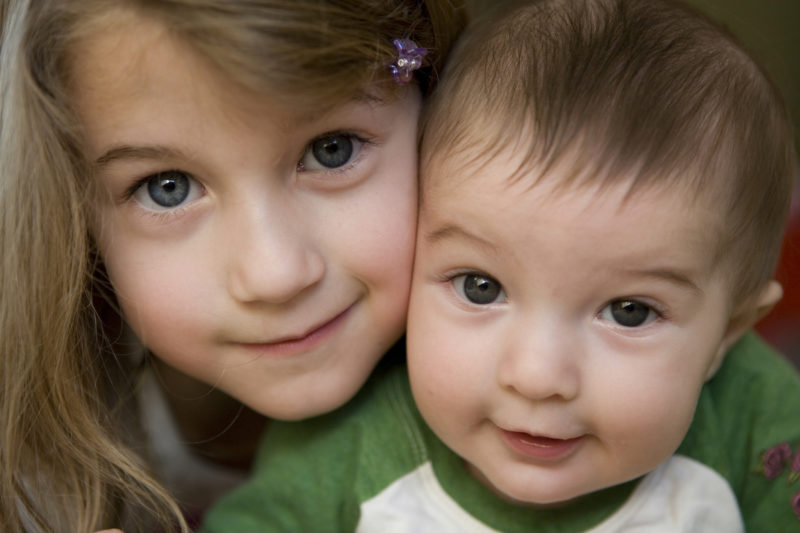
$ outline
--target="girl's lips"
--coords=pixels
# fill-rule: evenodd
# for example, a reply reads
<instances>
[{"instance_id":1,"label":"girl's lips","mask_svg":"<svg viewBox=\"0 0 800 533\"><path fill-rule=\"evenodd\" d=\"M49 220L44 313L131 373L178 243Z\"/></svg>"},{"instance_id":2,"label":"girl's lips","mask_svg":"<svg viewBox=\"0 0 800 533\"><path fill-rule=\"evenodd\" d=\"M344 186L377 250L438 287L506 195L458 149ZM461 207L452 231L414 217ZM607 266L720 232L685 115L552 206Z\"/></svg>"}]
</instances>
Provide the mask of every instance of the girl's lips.
<instances>
[{"instance_id":1,"label":"girl's lips","mask_svg":"<svg viewBox=\"0 0 800 533\"><path fill-rule=\"evenodd\" d=\"M560 439L541 436L531 435L527 433L501 430L502 437L506 444L515 451L533 459L555 462L564 459L573 453L583 442L584 436L567 439Z\"/></svg>"},{"instance_id":2,"label":"girl's lips","mask_svg":"<svg viewBox=\"0 0 800 533\"><path fill-rule=\"evenodd\" d=\"M312 330L300 337L284 339L272 342L262 343L244 343L241 345L260 354L258 355L271 356L289 356L307 351L315 347L334 334L344 322L355 304L349 307L344 311L327 322Z\"/></svg>"}]
</instances>

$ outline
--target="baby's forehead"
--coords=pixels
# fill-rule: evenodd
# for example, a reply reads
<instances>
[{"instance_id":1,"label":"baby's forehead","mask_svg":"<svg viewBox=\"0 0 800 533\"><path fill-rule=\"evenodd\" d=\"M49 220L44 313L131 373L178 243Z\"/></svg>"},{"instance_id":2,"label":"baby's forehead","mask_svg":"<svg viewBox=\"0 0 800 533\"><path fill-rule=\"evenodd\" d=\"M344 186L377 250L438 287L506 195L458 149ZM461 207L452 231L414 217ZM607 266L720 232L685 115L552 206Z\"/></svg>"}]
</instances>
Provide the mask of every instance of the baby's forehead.
<instances>
[{"instance_id":1,"label":"baby's forehead","mask_svg":"<svg viewBox=\"0 0 800 533\"><path fill-rule=\"evenodd\" d=\"M433 177L432 186L423 192L420 236L462 235L467 234L478 236L470 241L456 238L444 241L453 245L453 253L469 249L469 242L492 243L492 255L517 264L531 262L529 266L558 263L568 257L576 259L587 276L593 269L620 272L638 265L640 270L654 269L657 264L694 272L698 278L715 275L718 262L717 246L724 228L720 208L708 200L693 198L685 191L652 187L631 190L627 181L601 187L596 183L573 183L567 186L560 184L556 169L542 176L520 175L512 180L509 174L517 168L506 160L496 160L473 171Z\"/></svg>"},{"instance_id":2,"label":"baby's forehead","mask_svg":"<svg viewBox=\"0 0 800 533\"><path fill-rule=\"evenodd\" d=\"M441 147L435 152L423 150L421 166L421 182L424 193L441 192L453 187L482 185L507 189L511 195L529 190L546 191L549 196L568 196L570 192L590 190L597 196L621 194L625 201L634 201L642 195L662 196L666 202L680 196L681 201L705 210L724 210L724 179L718 175L710 176L690 161L673 161L670 165L658 166L627 152L622 156L605 153L588 143L577 142L556 154L548 153L522 134L511 141L500 137L491 142L476 136L471 140L465 136L448 148Z\"/></svg>"},{"instance_id":3,"label":"baby's forehead","mask_svg":"<svg viewBox=\"0 0 800 533\"><path fill-rule=\"evenodd\" d=\"M485 209L507 214L515 212L517 207L533 210L556 205L574 212L578 216L598 216L598 206L607 211L629 211L642 205L652 209L665 209L673 213L675 217L690 217L697 220L697 230L714 237L714 241L724 241L728 213L725 208L727 204L706 180L688 174L643 176L636 165L613 167L589 158L564 158L560 161L541 164L524 152L503 149L498 151L482 153L476 150L463 153L452 151L426 158L421 168L421 206L423 210L445 210L453 208L454 202L480 200ZM697 184L704 183L705 188Z\"/></svg>"}]
</instances>

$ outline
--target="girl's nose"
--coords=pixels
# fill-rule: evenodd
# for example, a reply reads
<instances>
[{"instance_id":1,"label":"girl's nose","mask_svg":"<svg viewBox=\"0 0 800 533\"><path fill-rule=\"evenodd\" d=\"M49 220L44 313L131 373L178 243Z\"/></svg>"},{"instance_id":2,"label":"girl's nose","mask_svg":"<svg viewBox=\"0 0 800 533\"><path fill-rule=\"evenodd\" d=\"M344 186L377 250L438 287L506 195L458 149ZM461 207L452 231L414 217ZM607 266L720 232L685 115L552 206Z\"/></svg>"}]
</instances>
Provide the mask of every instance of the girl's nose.
<instances>
[{"instance_id":1,"label":"girl's nose","mask_svg":"<svg viewBox=\"0 0 800 533\"><path fill-rule=\"evenodd\" d=\"M319 250L317 242L304 217L295 216L287 206L252 206L243 208L229 217L234 222L228 225L232 233L227 234L227 247L229 251L228 272L228 291L235 300L245 303L285 303L319 282L325 274L325 261ZM278 207L274 211L269 207Z\"/></svg>"},{"instance_id":2,"label":"girl's nose","mask_svg":"<svg viewBox=\"0 0 800 533\"><path fill-rule=\"evenodd\" d=\"M518 325L503 345L498 366L498 381L501 387L530 400L541 400L553 398L564 400L573 400L579 395L581 382L580 363L581 354L580 342L567 329L556 324L556 319L535 324L531 323Z\"/></svg>"}]
</instances>

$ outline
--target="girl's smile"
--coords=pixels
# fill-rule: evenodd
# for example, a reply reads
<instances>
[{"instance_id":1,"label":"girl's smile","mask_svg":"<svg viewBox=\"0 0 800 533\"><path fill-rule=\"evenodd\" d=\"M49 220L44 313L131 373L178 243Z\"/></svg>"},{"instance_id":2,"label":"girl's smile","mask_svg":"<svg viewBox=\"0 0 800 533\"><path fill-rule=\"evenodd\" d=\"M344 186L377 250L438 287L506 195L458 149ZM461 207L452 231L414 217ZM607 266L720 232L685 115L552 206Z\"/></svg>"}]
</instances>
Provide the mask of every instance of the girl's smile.
<instances>
[{"instance_id":1,"label":"girl's smile","mask_svg":"<svg viewBox=\"0 0 800 533\"><path fill-rule=\"evenodd\" d=\"M324 343L330 336L335 335L342 329L349 316L350 312L357 303L355 303L328 321L314 326L302 334L274 340L259 342L238 342L237 344L260 356L269 357L287 357L297 355L311 350Z\"/></svg>"}]
</instances>

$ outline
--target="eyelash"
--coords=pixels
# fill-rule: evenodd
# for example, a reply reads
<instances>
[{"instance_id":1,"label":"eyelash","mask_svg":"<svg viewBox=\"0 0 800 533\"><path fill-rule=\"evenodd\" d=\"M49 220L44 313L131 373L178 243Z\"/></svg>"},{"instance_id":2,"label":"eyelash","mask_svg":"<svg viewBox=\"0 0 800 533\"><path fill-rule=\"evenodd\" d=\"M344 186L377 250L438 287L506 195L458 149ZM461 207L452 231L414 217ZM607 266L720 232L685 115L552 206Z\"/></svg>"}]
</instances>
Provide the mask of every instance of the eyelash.
<instances>
[{"instance_id":1,"label":"eyelash","mask_svg":"<svg viewBox=\"0 0 800 533\"><path fill-rule=\"evenodd\" d=\"M185 213L186 209L181 207L169 210L161 211L154 211L143 208L139 208L145 215L157 223L167 223L181 217Z\"/></svg>"},{"instance_id":2,"label":"eyelash","mask_svg":"<svg viewBox=\"0 0 800 533\"><path fill-rule=\"evenodd\" d=\"M155 172L139 179L135 180L123 193L122 198L123 202L127 202L131 201L138 190L143 187L153 178L163 172L161 171Z\"/></svg>"},{"instance_id":3,"label":"eyelash","mask_svg":"<svg viewBox=\"0 0 800 533\"><path fill-rule=\"evenodd\" d=\"M437 276L438 281L445 284L450 283L456 278L460 276L469 275L473 275L490 277L493 279L495 278L484 272L472 269L464 269L462 270L457 270L450 272L444 273Z\"/></svg>"},{"instance_id":4,"label":"eyelash","mask_svg":"<svg viewBox=\"0 0 800 533\"><path fill-rule=\"evenodd\" d=\"M452 293L452 297L462 305L477 309L484 309L508 302L508 296L502 283L495 277L488 273L472 269L464 269L446 273L439 276L439 282L445 284ZM504 301L500 302L495 302L484 304L479 304L474 302L470 302L460 295L453 281L462 276L473 276L487 278L492 280L497 284L504 295Z\"/></svg>"},{"instance_id":5,"label":"eyelash","mask_svg":"<svg viewBox=\"0 0 800 533\"><path fill-rule=\"evenodd\" d=\"M656 302L650 301L640 298L623 296L615 298L604 303L595 314L595 317L602 320L602 315L604 310L616 302L635 302L650 309L655 315L653 320L641 326L626 327L623 324L615 323L613 327L632 332L652 324L665 322L671 320L671 316L667 308Z\"/></svg>"},{"instance_id":6,"label":"eyelash","mask_svg":"<svg viewBox=\"0 0 800 533\"><path fill-rule=\"evenodd\" d=\"M375 140L362 134L346 130L337 130L324 133L313 138L306 144L298 160L296 171L299 173L320 173L336 175L345 173L352 169L362 158L363 150L378 146L378 144ZM352 160L340 167L321 169L309 169L305 168L302 162L306 154L310 152L314 143L319 140L326 138L333 138L338 136L348 137L357 141L360 145L358 152L353 156Z\"/></svg>"},{"instance_id":7,"label":"eyelash","mask_svg":"<svg viewBox=\"0 0 800 533\"><path fill-rule=\"evenodd\" d=\"M147 208L134 198L138 191L147 186L148 182L159 175L171 172L178 172L184 174L190 179L196 182L198 186L205 188L202 184L189 173L175 168L171 168L151 173L141 178L134 181L122 194L122 203L128 203L133 204L139 213L151 219L157 223L166 223L181 217L187 210L189 204L176 206L172 208L166 208L162 210L155 210Z\"/></svg>"}]
</instances>

